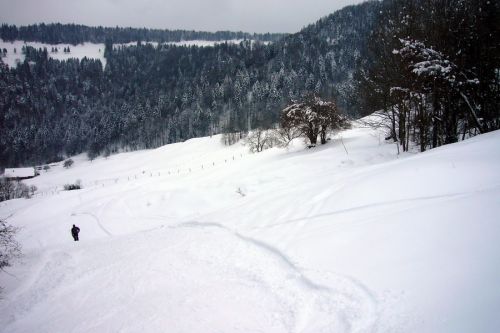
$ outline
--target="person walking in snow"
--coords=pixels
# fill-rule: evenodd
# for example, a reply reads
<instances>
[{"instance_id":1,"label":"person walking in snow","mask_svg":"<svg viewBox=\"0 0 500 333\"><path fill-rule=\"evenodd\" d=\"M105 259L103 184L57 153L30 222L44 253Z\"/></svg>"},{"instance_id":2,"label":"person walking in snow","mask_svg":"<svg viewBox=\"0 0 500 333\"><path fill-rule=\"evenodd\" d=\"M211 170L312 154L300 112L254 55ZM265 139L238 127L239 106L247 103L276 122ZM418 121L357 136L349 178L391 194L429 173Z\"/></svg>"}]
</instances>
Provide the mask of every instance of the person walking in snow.
<instances>
[{"instance_id":1,"label":"person walking in snow","mask_svg":"<svg viewBox=\"0 0 500 333\"><path fill-rule=\"evenodd\" d=\"M80 231L80 228L76 226L73 223L73 227L71 229L71 233L74 239L74 241L79 241L79 239L78 235Z\"/></svg>"}]
</instances>

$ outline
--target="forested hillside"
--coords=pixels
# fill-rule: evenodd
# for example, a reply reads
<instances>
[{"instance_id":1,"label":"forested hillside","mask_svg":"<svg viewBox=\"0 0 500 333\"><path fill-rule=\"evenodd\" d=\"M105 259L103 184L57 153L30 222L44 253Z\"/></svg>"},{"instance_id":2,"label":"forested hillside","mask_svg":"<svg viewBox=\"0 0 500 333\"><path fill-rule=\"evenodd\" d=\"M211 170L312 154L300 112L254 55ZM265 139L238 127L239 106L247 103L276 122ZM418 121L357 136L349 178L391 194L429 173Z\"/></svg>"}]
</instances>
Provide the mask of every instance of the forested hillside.
<instances>
[{"instance_id":1,"label":"forested hillside","mask_svg":"<svg viewBox=\"0 0 500 333\"><path fill-rule=\"evenodd\" d=\"M419 0L382 1L374 26L367 43L368 47L363 49L362 62L357 69L358 96L362 113L367 114L380 109L385 122L390 123L389 136L400 144L403 150L408 150L411 142L417 143L421 151L457 141L473 135L490 131L500 128L500 2L487 0L470 1L466 0Z\"/></svg>"},{"instance_id":2,"label":"forested hillside","mask_svg":"<svg viewBox=\"0 0 500 333\"><path fill-rule=\"evenodd\" d=\"M42 42L50 44L57 44L61 43L74 45L85 42L102 43L109 39L113 40L116 43L126 43L138 41L173 42L192 40L199 40L218 41L236 39L250 39L264 41L274 41L280 39L284 35L279 33L254 34L239 32L224 31L210 32L183 30L169 30L138 28L104 27L91 27L82 25L70 24L62 24L58 23L48 24L41 23L32 25L18 27L14 25L2 24L0 27L0 38L7 41L12 41L17 40Z\"/></svg>"},{"instance_id":3,"label":"forested hillside","mask_svg":"<svg viewBox=\"0 0 500 333\"><path fill-rule=\"evenodd\" d=\"M498 128L499 93L498 6L497 2L462 0L447 1L441 0L387 0L369 2L344 8L293 34L270 43L263 43L258 40L274 40L276 36L255 38L251 35L234 33L204 37L203 33L180 35L147 29L93 28L70 25L41 25L17 28L4 25L0 33L8 39L22 38L54 42L105 41L106 68L98 61L89 59L60 61L48 58L49 51L26 48L26 60L16 68L0 67L0 165L16 165L42 163L85 151L92 157L121 150L150 148L195 137L224 132L243 132L256 127L270 128L278 123L280 111L290 102L310 93L335 101L343 112L354 116L382 109L391 124L391 137L407 149L411 140L419 143L422 150L458 140L459 136L472 135ZM222 43L211 47L184 47L143 41L163 41L181 38L220 38L247 38L239 44ZM137 42L134 47L117 45L132 40Z\"/></svg>"},{"instance_id":4,"label":"forested hillside","mask_svg":"<svg viewBox=\"0 0 500 333\"><path fill-rule=\"evenodd\" d=\"M325 18L297 33L270 44L248 39L238 45L222 44L211 47L179 47L165 44L156 46L140 42L130 48L111 45L132 40L158 40L156 31L138 31L139 35L121 36L125 29L110 29L117 33L106 35L106 68L94 60L80 60L58 61L48 58L48 51L27 48L25 62L16 68L1 67L1 126L0 158L1 164L15 165L29 163L40 163L85 151L92 157L102 153L108 154L120 149L150 148L195 137L223 131L243 131L260 126L269 127L277 122L279 111L292 99L300 98L303 93L313 91L327 98L336 98L343 109L349 111L352 73L373 20L372 13L377 3L369 3L348 7ZM75 26L39 26L14 29L3 25L2 37L13 29L10 39L21 36L42 41L76 41L70 37ZM83 34L88 41L101 41L102 37L93 37ZM100 32L100 27L89 31Z\"/></svg>"}]
</instances>

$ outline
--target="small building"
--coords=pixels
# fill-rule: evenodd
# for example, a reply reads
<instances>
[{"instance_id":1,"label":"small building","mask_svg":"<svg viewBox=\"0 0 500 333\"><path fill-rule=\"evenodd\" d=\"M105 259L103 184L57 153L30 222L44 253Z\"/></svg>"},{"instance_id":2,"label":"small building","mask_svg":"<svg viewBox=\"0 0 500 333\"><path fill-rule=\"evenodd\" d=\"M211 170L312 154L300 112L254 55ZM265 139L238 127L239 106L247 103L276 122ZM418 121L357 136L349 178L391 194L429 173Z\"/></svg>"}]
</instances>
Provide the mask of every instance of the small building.
<instances>
[{"instance_id":1,"label":"small building","mask_svg":"<svg viewBox=\"0 0 500 333\"><path fill-rule=\"evenodd\" d=\"M19 180L32 178L36 176L36 173L34 168L30 167L26 168L6 168L3 176L8 179L15 180Z\"/></svg>"}]
</instances>

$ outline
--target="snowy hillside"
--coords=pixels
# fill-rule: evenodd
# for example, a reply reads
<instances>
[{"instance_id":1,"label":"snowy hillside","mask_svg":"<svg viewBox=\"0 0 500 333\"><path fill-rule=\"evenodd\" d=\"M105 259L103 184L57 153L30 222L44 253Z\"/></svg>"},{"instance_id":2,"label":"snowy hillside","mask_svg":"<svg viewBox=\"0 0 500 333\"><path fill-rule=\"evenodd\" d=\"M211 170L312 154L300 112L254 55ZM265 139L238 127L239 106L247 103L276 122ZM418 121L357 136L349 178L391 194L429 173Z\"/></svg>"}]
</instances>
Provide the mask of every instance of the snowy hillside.
<instances>
[{"instance_id":1,"label":"snowy hillside","mask_svg":"<svg viewBox=\"0 0 500 333\"><path fill-rule=\"evenodd\" d=\"M106 60L104 57L104 53L105 47L104 43L85 43L76 45L62 44L49 44L38 42L26 42L18 40L12 42L0 40L0 50L6 49L7 53L5 57L2 57L2 61L10 67L15 67L18 63L23 62L25 57L22 53L23 46L30 46L37 49L46 47L49 52L49 57L58 60L66 60L72 58L82 59L85 57L100 60L104 67L106 64ZM200 40L190 40L188 41L172 42L164 43L169 45L184 46L191 46L208 47L223 43L233 43L238 44L243 40L212 41ZM130 42L132 43L120 44L114 44L115 47L124 47L137 45L137 42ZM70 52L66 54L63 50L67 47L70 47ZM57 48L59 52L51 52L52 48ZM150 42L151 45L157 46L158 42Z\"/></svg>"},{"instance_id":2,"label":"snowy hillside","mask_svg":"<svg viewBox=\"0 0 500 333\"><path fill-rule=\"evenodd\" d=\"M14 67L23 62L25 57L22 53L22 46L30 46L37 49L42 48L47 48L49 57L58 60L66 60L72 58L84 59L84 57L98 59L105 65L104 50L104 44L85 43L77 45L61 44L53 45L37 42L24 42L19 40L12 42L4 41L0 39L0 49L7 49L7 55L1 60L10 67ZM70 48L70 53L65 53L63 49L69 46ZM59 52L51 52L52 48L57 48Z\"/></svg>"},{"instance_id":3,"label":"snowy hillside","mask_svg":"<svg viewBox=\"0 0 500 333\"><path fill-rule=\"evenodd\" d=\"M70 170L57 165L27 183L38 186L40 193L30 200L19 199L0 203L0 218L22 228L18 235L25 254L22 262L0 275L4 299L0 301L0 332L403 332L498 332L500 328L500 175L500 132L494 132L424 153L398 155L394 145L383 141L383 135L370 128L356 127L334 137L328 144L307 151L299 141L289 150L272 149L259 154L250 154L239 144L225 148L218 137L194 139L152 150L121 154L89 162L81 155ZM77 191L60 191L62 185L80 180L85 188ZM69 231L73 223L81 227L80 242L73 242Z\"/></svg>"}]
</instances>

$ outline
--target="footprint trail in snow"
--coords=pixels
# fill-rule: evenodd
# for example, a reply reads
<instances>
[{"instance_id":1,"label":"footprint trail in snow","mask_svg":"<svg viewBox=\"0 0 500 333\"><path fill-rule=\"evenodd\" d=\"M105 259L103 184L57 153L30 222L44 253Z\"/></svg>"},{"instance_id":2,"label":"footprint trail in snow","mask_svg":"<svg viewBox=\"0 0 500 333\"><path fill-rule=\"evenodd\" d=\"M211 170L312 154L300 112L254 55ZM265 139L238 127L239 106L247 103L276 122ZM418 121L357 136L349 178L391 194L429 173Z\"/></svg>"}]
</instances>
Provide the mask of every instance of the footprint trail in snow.
<instances>
[{"instance_id":1,"label":"footprint trail in snow","mask_svg":"<svg viewBox=\"0 0 500 333\"><path fill-rule=\"evenodd\" d=\"M370 332L376 322L376 301L364 287L351 279L333 274L309 272L316 277L314 281L276 249L264 243L235 233L220 225L191 222L172 227L158 229L129 236L83 245L79 248L47 253L45 261L36 278L29 282L9 305L2 308L7 322L2 332L20 332L34 330L38 332L62 331L68 324L64 319L66 313L78 312L79 321L74 324L73 332L135 332L139 331L160 332L168 327L170 332L280 332L295 333L318 332Z\"/></svg>"}]
</instances>

